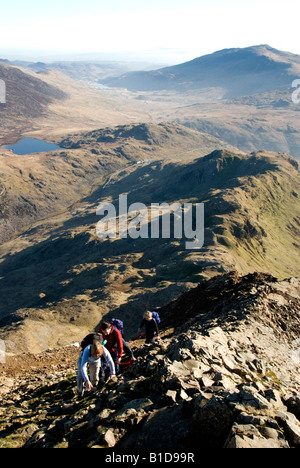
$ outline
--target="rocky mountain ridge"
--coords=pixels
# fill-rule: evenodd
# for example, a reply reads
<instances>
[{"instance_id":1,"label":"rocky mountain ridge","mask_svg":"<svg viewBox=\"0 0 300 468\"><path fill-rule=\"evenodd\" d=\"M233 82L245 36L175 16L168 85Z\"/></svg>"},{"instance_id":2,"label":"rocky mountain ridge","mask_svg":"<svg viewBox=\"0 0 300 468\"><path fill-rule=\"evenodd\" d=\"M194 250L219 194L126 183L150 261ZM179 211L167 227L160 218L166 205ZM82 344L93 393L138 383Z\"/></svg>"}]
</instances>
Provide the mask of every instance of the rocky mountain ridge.
<instances>
[{"instance_id":1,"label":"rocky mountain ridge","mask_svg":"<svg viewBox=\"0 0 300 468\"><path fill-rule=\"evenodd\" d=\"M130 165L134 165L140 160L164 159L168 156L176 158L176 153L187 157L195 151L203 155L216 148L226 148L231 151L235 148L209 135L198 132L176 124L170 124L150 125L128 125L85 132L69 135L59 142L61 150L31 155L15 156L8 150L0 148L0 244L39 220L48 218L55 213L62 212L103 184L115 172Z\"/></svg>"},{"instance_id":2,"label":"rocky mountain ridge","mask_svg":"<svg viewBox=\"0 0 300 468\"><path fill-rule=\"evenodd\" d=\"M299 334L300 328L299 279L295 278L279 281L267 275L255 274L242 277L235 272L226 275L204 282L160 310L162 321L162 339L159 347L144 347L140 340L132 344L137 360L117 381L106 384L101 390L80 400L76 399L76 359L79 351L73 346L56 350L49 350L40 355L9 356L7 364L1 366L0 447L61 448L75 448L154 449L169 449L198 451L204 448L279 448L300 447L300 429Z\"/></svg>"},{"instance_id":3,"label":"rocky mountain ridge","mask_svg":"<svg viewBox=\"0 0 300 468\"><path fill-rule=\"evenodd\" d=\"M66 150L65 163L75 178L71 196L81 196L76 189L85 166L86 170L84 190L95 173L95 165L97 161L99 181L90 195L79 200L68 208L45 219L38 220L0 247L0 338L6 340L9 351L18 347L19 352L31 351L37 353L48 348L70 344L69 336L76 341L103 318L117 316L126 321L128 330L135 329L135 321L145 308L163 306L200 281L235 269L243 274L255 271L266 271L279 278L299 276L299 263L297 253L299 249L299 163L287 155L261 152L248 155L219 150L203 156L202 137L199 133L199 148L190 146L189 131L186 142L181 133L178 139L182 145L172 152L173 160L164 159L170 152L170 147L163 143L170 132L173 145L177 132L187 132L184 128L175 126L136 126L96 132L71 138L64 144L81 145L78 149ZM117 207L121 193L128 193L128 206L134 202L144 203L148 208L153 203L205 203L205 243L202 249L191 251L185 249L185 239L142 239L99 239L96 234L96 226L99 219L95 212L100 203L112 203ZM28 167L28 183L21 186L23 193L28 190L28 199L33 193L29 189L41 181L40 167ZM79 156L86 153L85 144L99 152L98 139L105 140L112 158L88 152L83 163ZM49 191L52 187L52 180L64 199L69 193L64 188L64 179L58 179L58 175L65 175L58 170L48 176ZM114 162L116 170L110 177L100 164L110 159ZM58 155L45 160L59 169L62 157ZM49 207L40 197L39 206ZM16 296L15 284L21 285ZM116 153L122 149L122 157L118 158ZM136 144L128 144L132 138Z\"/></svg>"}]
</instances>

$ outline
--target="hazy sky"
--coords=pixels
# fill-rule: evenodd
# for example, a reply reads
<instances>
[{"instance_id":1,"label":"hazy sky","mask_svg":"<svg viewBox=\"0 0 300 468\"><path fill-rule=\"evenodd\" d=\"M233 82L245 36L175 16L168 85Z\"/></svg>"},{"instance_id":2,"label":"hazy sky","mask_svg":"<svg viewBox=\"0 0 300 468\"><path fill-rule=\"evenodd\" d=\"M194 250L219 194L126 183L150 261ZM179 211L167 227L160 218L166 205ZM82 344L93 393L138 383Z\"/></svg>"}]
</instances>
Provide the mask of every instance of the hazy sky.
<instances>
[{"instance_id":1,"label":"hazy sky","mask_svg":"<svg viewBox=\"0 0 300 468\"><path fill-rule=\"evenodd\" d=\"M40 55L72 52L81 53L102 52L117 53L134 52L140 56L171 57L178 60L189 59L224 48L241 47L266 43L276 48L300 54L300 4L299 0L228 0L154 0L148 1L136 0L37 0L2 0L0 7L0 57L4 56L8 49L28 50L33 49Z\"/></svg>"}]
</instances>

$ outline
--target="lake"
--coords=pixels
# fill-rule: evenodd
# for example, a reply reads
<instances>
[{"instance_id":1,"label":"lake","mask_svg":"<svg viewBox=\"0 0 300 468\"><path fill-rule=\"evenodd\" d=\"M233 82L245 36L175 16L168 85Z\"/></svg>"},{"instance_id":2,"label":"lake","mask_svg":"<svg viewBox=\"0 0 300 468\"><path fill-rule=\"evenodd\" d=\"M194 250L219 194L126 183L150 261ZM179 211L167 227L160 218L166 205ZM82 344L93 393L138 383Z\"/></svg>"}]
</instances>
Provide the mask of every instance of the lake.
<instances>
[{"instance_id":1,"label":"lake","mask_svg":"<svg viewBox=\"0 0 300 468\"><path fill-rule=\"evenodd\" d=\"M58 150L62 149L58 145L41 140L33 138L24 138L19 142L15 144L4 147L9 150L12 150L14 154L19 155L24 155L45 152Z\"/></svg>"}]
</instances>

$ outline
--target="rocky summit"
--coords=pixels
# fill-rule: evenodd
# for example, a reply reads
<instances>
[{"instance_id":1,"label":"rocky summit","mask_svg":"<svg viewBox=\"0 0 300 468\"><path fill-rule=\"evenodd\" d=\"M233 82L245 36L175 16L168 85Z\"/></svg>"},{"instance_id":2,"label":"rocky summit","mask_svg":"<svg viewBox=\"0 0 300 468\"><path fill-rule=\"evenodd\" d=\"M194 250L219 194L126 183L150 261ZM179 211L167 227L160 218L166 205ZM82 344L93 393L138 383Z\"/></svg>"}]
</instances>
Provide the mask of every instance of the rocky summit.
<instances>
[{"instance_id":1,"label":"rocky summit","mask_svg":"<svg viewBox=\"0 0 300 468\"><path fill-rule=\"evenodd\" d=\"M79 400L76 391L76 363L80 349L73 345L58 349L50 349L39 355L7 356L7 363L1 366L0 448L111 448L115 450L172 449L196 452L203 448L292 448L300 446L300 339L299 279L295 278L281 281L264 274L238 275L235 271L203 282L161 309L161 340L159 346L147 345L140 339L131 343L137 360L114 381L109 382L101 389Z\"/></svg>"}]
</instances>

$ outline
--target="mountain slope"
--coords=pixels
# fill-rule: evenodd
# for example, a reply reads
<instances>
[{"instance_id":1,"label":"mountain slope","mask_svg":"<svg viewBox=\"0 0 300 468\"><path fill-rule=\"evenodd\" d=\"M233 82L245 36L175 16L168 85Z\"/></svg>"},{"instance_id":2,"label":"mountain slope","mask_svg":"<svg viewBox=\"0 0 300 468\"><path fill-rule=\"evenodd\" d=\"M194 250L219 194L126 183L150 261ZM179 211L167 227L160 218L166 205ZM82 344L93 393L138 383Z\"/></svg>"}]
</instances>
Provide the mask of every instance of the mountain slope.
<instances>
[{"instance_id":1,"label":"mountain slope","mask_svg":"<svg viewBox=\"0 0 300 468\"><path fill-rule=\"evenodd\" d=\"M76 395L76 361L79 351L75 346L49 350L39 355L28 354L9 357L5 366L0 366L1 383L0 448L113 448L116 456L126 449L128 453L142 449L153 451L175 451L193 454L194 461L200 463L203 458L203 449L232 448L299 448L300 419L299 350L300 316L299 303L299 279L294 278L280 282L269 275L256 274L240 277L235 271L202 283L159 311L162 319L161 342L157 347L144 347L142 339L132 343L137 361L114 382L109 382L99 390L79 401ZM113 453L104 451L102 455L106 457Z\"/></svg>"},{"instance_id":2,"label":"mountain slope","mask_svg":"<svg viewBox=\"0 0 300 468\"><path fill-rule=\"evenodd\" d=\"M75 340L99 323L103 316L118 316L127 323L128 331L134 330L143 310L162 306L199 281L235 269L244 274L255 271L269 272L281 278L299 275L299 229L300 219L298 162L288 156L262 152L249 155L236 154L228 151L215 151L207 156L186 162L158 160L140 162L118 171L89 196L67 211L37 223L17 238L1 246L0 270L1 310L1 336L13 343L17 342L22 349L41 350L58 343L66 345L66 329ZM111 202L117 207L121 193L128 193L128 205L133 202L146 203L203 202L205 206L205 244L201 250L186 250L185 239L99 239L96 234L97 217L96 210L100 203ZM15 284L22 284L16 296ZM102 133L102 137L111 138L110 134Z\"/></svg>"},{"instance_id":3,"label":"mountain slope","mask_svg":"<svg viewBox=\"0 0 300 468\"><path fill-rule=\"evenodd\" d=\"M116 127L69 135L59 142L63 150L53 152L22 156L17 156L6 150L0 150L0 244L16 233L40 219L46 218L52 214L66 210L77 201L86 196L115 172L130 165L134 165L140 160L163 159L167 157L174 159L189 159L196 150L198 155L204 155L216 148L235 149L229 145L209 135L197 132L175 124L142 124Z\"/></svg>"},{"instance_id":4,"label":"mountain slope","mask_svg":"<svg viewBox=\"0 0 300 468\"><path fill-rule=\"evenodd\" d=\"M32 74L27 73L16 67L5 65L0 63L0 77L6 84L6 104L1 104L1 114L6 116L6 118L17 118L23 115L28 118L32 118L40 116L48 105L55 100L59 100L66 99L67 95L62 90L47 83Z\"/></svg>"},{"instance_id":5,"label":"mountain slope","mask_svg":"<svg viewBox=\"0 0 300 468\"><path fill-rule=\"evenodd\" d=\"M179 65L149 72L134 72L123 75L118 78L103 80L108 86L123 87L133 91L175 90L183 92L188 90L217 87L224 90L223 94L225 98L231 98L246 95L260 93L284 87L290 87L293 80L299 76L300 70L300 56L276 50L266 45L262 45L241 49L227 49L210 54Z\"/></svg>"},{"instance_id":6,"label":"mountain slope","mask_svg":"<svg viewBox=\"0 0 300 468\"><path fill-rule=\"evenodd\" d=\"M123 125L146 120L153 120L148 114L149 110L146 105L141 110L141 103L121 93L106 93L98 88L92 87L90 83L75 80L56 70L35 73L28 70L0 63L0 79L5 82L7 93L6 104L0 104L1 129L0 140L0 146L15 143L24 136L30 136L56 142L70 132L85 131L110 126Z\"/></svg>"},{"instance_id":7,"label":"mountain slope","mask_svg":"<svg viewBox=\"0 0 300 468\"><path fill-rule=\"evenodd\" d=\"M6 86L6 104L0 104L0 114L2 130L1 139L8 133L16 142L20 135L18 131L20 126L23 131L31 128L30 122L35 120L44 116L50 104L59 101L63 101L67 99L67 94L56 86L49 84L30 73L25 72L18 68L8 65L0 64L0 79L4 81Z\"/></svg>"},{"instance_id":8,"label":"mountain slope","mask_svg":"<svg viewBox=\"0 0 300 468\"><path fill-rule=\"evenodd\" d=\"M287 153L298 159L300 158L300 145L299 104L292 103L292 89L271 92L230 101L224 101L194 106L196 107L182 109L177 118L177 122L199 131L203 131L222 139L246 152L250 152L263 149L278 152Z\"/></svg>"}]
</instances>

